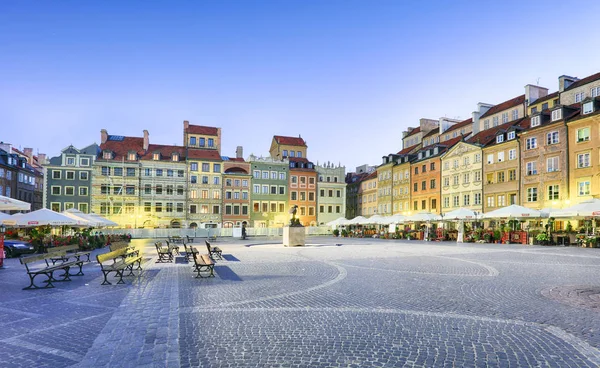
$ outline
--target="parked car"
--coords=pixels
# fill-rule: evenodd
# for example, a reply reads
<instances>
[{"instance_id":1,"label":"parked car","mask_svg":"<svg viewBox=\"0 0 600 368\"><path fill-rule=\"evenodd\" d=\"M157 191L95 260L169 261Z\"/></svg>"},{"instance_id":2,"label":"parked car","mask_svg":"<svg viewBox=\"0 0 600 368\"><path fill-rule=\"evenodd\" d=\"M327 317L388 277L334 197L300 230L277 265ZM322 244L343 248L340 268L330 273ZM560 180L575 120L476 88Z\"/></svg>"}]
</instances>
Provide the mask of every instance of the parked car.
<instances>
[{"instance_id":1,"label":"parked car","mask_svg":"<svg viewBox=\"0 0 600 368\"><path fill-rule=\"evenodd\" d=\"M19 240L5 239L4 242L4 248L7 258L19 256L23 254L28 254L35 253L35 249L33 245L26 241Z\"/></svg>"}]
</instances>

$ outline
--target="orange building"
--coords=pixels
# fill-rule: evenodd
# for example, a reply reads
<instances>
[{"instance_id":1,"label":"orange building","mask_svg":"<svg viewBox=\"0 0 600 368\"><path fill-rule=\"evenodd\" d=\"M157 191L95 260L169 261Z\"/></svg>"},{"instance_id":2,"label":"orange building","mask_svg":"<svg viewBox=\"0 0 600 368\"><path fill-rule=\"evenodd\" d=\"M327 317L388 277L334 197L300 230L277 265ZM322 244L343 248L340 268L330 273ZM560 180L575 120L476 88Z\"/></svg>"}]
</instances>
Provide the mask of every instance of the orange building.
<instances>
[{"instance_id":1,"label":"orange building","mask_svg":"<svg viewBox=\"0 0 600 368\"><path fill-rule=\"evenodd\" d=\"M289 158L290 169L289 174L289 207L298 206L297 215L302 225L307 226L316 226L317 222L316 212L317 202L317 173L313 163L304 158Z\"/></svg>"},{"instance_id":2,"label":"orange building","mask_svg":"<svg viewBox=\"0 0 600 368\"><path fill-rule=\"evenodd\" d=\"M222 219L224 228L237 227L241 227L244 222L249 223L250 219L250 183L251 179L250 168L250 164L241 157L242 155L241 147L238 147L237 157L233 158L227 157L223 157L223 214Z\"/></svg>"}]
</instances>

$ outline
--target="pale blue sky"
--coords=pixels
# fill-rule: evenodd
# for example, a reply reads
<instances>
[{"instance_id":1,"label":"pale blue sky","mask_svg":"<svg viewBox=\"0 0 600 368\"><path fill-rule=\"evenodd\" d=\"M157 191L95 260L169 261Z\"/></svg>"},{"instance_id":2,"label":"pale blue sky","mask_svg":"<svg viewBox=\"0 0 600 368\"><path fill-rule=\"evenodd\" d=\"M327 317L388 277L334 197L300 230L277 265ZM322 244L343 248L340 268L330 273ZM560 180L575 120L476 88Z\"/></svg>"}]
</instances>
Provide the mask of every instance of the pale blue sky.
<instances>
[{"instance_id":1,"label":"pale blue sky","mask_svg":"<svg viewBox=\"0 0 600 368\"><path fill-rule=\"evenodd\" d=\"M350 171L362 163L379 165L383 155L401 149L401 132L422 118L468 118L478 102L498 103L524 93L524 85L537 82L555 92L560 74L583 77L600 71L600 50L597 46L599 1L305 1L272 1L36 1L0 2L0 140L54 156L71 143L79 148L98 141L103 127L111 134L139 136L148 128L152 144L182 144L182 121L223 128L223 155L234 155L236 145L243 145L245 154L266 155L273 135L301 136L307 140L310 160L340 162Z\"/></svg>"}]
</instances>

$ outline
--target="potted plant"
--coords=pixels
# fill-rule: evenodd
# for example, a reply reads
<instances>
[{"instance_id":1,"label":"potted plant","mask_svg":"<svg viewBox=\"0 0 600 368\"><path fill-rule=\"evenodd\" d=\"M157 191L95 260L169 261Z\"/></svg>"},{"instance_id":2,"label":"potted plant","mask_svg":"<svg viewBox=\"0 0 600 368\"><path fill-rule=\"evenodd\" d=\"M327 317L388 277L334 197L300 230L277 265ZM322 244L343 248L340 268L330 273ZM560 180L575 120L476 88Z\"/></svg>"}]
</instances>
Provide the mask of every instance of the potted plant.
<instances>
[{"instance_id":1,"label":"potted plant","mask_svg":"<svg viewBox=\"0 0 600 368\"><path fill-rule=\"evenodd\" d=\"M536 240L542 245L548 245L549 238L548 234L544 232L540 232L536 237Z\"/></svg>"},{"instance_id":2,"label":"potted plant","mask_svg":"<svg viewBox=\"0 0 600 368\"><path fill-rule=\"evenodd\" d=\"M488 232L486 232L483 236L484 241L487 243L491 243L492 238L492 234L491 234Z\"/></svg>"},{"instance_id":3,"label":"potted plant","mask_svg":"<svg viewBox=\"0 0 600 368\"><path fill-rule=\"evenodd\" d=\"M333 235L336 237L338 237L340 235L340 231L338 229L334 229L333 231Z\"/></svg>"},{"instance_id":4,"label":"potted plant","mask_svg":"<svg viewBox=\"0 0 600 368\"><path fill-rule=\"evenodd\" d=\"M347 230L344 229L343 228L341 233L342 237L348 237L348 233Z\"/></svg>"},{"instance_id":5,"label":"potted plant","mask_svg":"<svg viewBox=\"0 0 600 368\"><path fill-rule=\"evenodd\" d=\"M495 229L493 233L493 238L496 243L499 243L502 237L502 234L500 230L499 229Z\"/></svg>"}]
</instances>

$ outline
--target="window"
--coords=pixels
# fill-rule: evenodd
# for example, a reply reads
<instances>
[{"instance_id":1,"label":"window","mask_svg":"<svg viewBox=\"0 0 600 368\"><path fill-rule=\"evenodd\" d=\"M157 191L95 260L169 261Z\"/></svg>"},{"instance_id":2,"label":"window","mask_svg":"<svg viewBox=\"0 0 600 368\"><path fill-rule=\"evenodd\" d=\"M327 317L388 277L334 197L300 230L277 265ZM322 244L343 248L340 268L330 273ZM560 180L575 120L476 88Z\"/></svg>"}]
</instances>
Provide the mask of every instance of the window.
<instances>
[{"instance_id":1,"label":"window","mask_svg":"<svg viewBox=\"0 0 600 368\"><path fill-rule=\"evenodd\" d=\"M477 205L481 205L481 193L475 193L474 196L474 204Z\"/></svg>"},{"instance_id":2,"label":"window","mask_svg":"<svg viewBox=\"0 0 600 368\"><path fill-rule=\"evenodd\" d=\"M111 173L111 169L110 167L102 166L101 171L101 175L104 176L109 176Z\"/></svg>"},{"instance_id":3,"label":"window","mask_svg":"<svg viewBox=\"0 0 600 368\"><path fill-rule=\"evenodd\" d=\"M508 122L509 120L509 113L507 112L503 113L502 114L502 122L503 124Z\"/></svg>"},{"instance_id":4,"label":"window","mask_svg":"<svg viewBox=\"0 0 600 368\"><path fill-rule=\"evenodd\" d=\"M415 167L414 169L414 173L415 175L418 174L419 170L418 171L418 167Z\"/></svg>"},{"instance_id":5,"label":"window","mask_svg":"<svg viewBox=\"0 0 600 368\"><path fill-rule=\"evenodd\" d=\"M464 173L463 178L463 182L464 184L468 184L470 181L470 174L468 173Z\"/></svg>"},{"instance_id":6,"label":"window","mask_svg":"<svg viewBox=\"0 0 600 368\"><path fill-rule=\"evenodd\" d=\"M67 186L63 189L65 190L65 195L69 196L73 196L75 192L75 191L73 186Z\"/></svg>"},{"instance_id":7,"label":"window","mask_svg":"<svg viewBox=\"0 0 600 368\"><path fill-rule=\"evenodd\" d=\"M468 166L469 164L469 157L465 157L464 156L463 161L464 166Z\"/></svg>"},{"instance_id":8,"label":"window","mask_svg":"<svg viewBox=\"0 0 600 368\"><path fill-rule=\"evenodd\" d=\"M534 149L537 148L537 138L533 137L531 138L527 138L526 141L526 150Z\"/></svg>"},{"instance_id":9,"label":"window","mask_svg":"<svg viewBox=\"0 0 600 368\"><path fill-rule=\"evenodd\" d=\"M79 196L87 196L88 194L88 188L86 187L79 187Z\"/></svg>"},{"instance_id":10,"label":"window","mask_svg":"<svg viewBox=\"0 0 600 368\"><path fill-rule=\"evenodd\" d=\"M516 180L516 169L510 169L509 171L508 169L509 177L509 181L513 181Z\"/></svg>"},{"instance_id":11,"label":"window","mask_svg":"<svg viewBox=\"0 0 600 368\"><path fill-rule=\"evenodd\" d=\"M559 198L559 185L549 185L548 188L548 200L558 200Z\"/></svg>"},{"instance_id":12,"label":"window","mask_svg":"<svg viewBox=\"0 0 600 368\"><path fill-rule=\"evenodd\" d=\"M515 108L512 112L512 120L514 120L518 119L518 110L516 109Z\"/></svg>"},{"instance_id":13,"label":"window","mask_svg":"<svg viewBox=\"0 0 600 368\"><path fill-rule=\"evenodd\" d=\"M450 207L449 204L449 197L444 197L443 201L443 205L445 208Z\"/></svg>"},{"instance_id":14,"label":"window","mask_svg":"<svg viewBox=\"0 0 600 368\"><path fill-rule=\"evenodd\" d=\"M581 102L585 97L585 92L580 92L575 94L575 100L576 104L577 102Z\"/></svg>"},{"instance_id":15,"label":"window","mask_svg":"<svg viewBox=\"0 0 600 368\"><path fill-rule=\"evenodd\" d=\"M422 165L422 167L421 172L424 173L427 171L427 165L426 164Z\"/></svg>"},{"instance_id":16,"label":"window","mask_svg":"<svg viewBox=\"0 0 600 368\"><path fill-rule=\"evenodd\" d=\"M80 166L89 166L90 160L89 158L80 158Z\"/></svg>"},{"instance_id":17,"label":"window","mask_svg":"<svg viewBox=\"0 0 600 368\"><path fill-rule=\"evenodd\" d=\"M215 164L217 163L213 164L213 172L216 173L220 173L221 171L221 164Z\"/></svg>"},{"instance_id":18,"label":"window","mask_svg":"<svg viewBox=\"0 0 600 368\"><path fill-rule=\"evenodd\" d=\"M412 191L417 192L418 190L418 183L414 183L413 188L414 186L414 190Z\"/></svg>"},{"instance_id":19,"label":"window","mask_svg":"<svg viewBox=\"0 0 600 368\"><path fill-rule=\"evenodd\" d=\"M458 207L460 204L459 199L460 199L458 195L454 195L456 196L453 196L453 205L454 207Z\"/></svg>"},{"instance_id":20,"label":"window","mask_svg":"<svg viewBox=\"0 0 600 368\"><path fill-rule=\"evenodd\" d=\"M487 206L490 207L494 207L494 196L488 196L487 199Z\"/></svg>"},{"instance_id":21,"label":"window","mask_svg":"<svg viewBox=\"0 0 600 368\"><path fill-rule=\"evenodd\" d=\"M435 179L431 179L430 182L430 189L435 189L436 187L436 183Z\"/></svg>"},{"instance_id":22,"label":"window","mask_svg":"<svg viewBox=\"0 0 600 368\"><path fill-rule=\"evenodd\" d=\"M421 186L422 190L426 190L426 181L422 181Z\"/></svg>"},{"instance_id":23,"label":"window","mask_svg":"<svg viewBox=\"0 0 600 368\"><path fill-rule=\"evenodd\" d=\"M51 189L51 194L54 195L61 195L61 187L59 186L52 186Z\"/></svg>"},{"instance_id":24,"label":"window","mask_svg":"<svg viewBox=\"0 0 600 368\"><path fill-rule=\"evenodd\" d=\"M179 176L177 177L183 178L184 176L184 170L178 170L177 175Z\"/></svg>"},{"instance_id":25,"label":"window","mask_svg":"<svg viewBox=\"0 0 600 368\"><path fill-rule=\"evenodd\" d=\"M449 170L449 162L447 161L445 162L444 163L444 170Z\"/></svg>"},{"instance_id":26,"label":"window","mask_svg":"<svg viewBox=\"0 0 600 368\"><path fill-rule=\"evenodd\" d=\"M253 193L257 194L260 193L260 185L255 184L254 186L253 184Z\"/></svg>"},{"instance_id":27,"label":"window","mask_svg":"<svg viewBox=\"0 0 600 368\"><path fill-rule=\"evenodd\" d=\"M583 114L588 114L592 112L593 112L593 101L589 101L589 102L583 104L582 111Z\"/></svg>"},{"instance_id":28,"label":"window","mask_svg":"<svg viewBox=\"0 0 600 368\"><path fill-rule=\"evenodd\" d=\"M169 202L170 203L166 203L166 212L173 212L173 203Z\"/></svg>"},{"instance_id":29,"label":"window","mask_svg":"<svg viewBox=\"0 0 600 368\"><path fill-rule=\"evenodd\" d=\"M498 152L497 155L498 162L503 162L504 160L504 151L500 151L502 152Z\"/></svg>"},{"instance_id":30,"label":"window","mask_svg":"<svg viewBox=\"0 0 600 368\"><path fill-rule=\"evenodd\" d=\"M509 160L513 160L516 159L516 149L513 149L509 150Z\"/></svg>"},{"instance_id":31,"label":"window","mask_svg":"<svg viewBox=\"0 0 600 368\"><path fill-rule=\"evenodd\" d=\"M532 127L536 127L540 125L541 123L541 116L539 115L531 117L531 121L530 126Z\"/></svg>"},{"instance_id":32,"label":"window","mask_svg":"<svg viewBox=\"0 0 600 368\"><path fill-rule=\"evenodd\" d=\"M208 163L202 163L202 172L209 172L210 170L210 164Z\"/></svg>"},{"instance_id":33,"label":"window","mask_svg":"<svg viewBox=\"0 0 600 368\"><path fill-rule=\"evenodd\" d=\"M173 177L173 171L172 169L168 169L167 172L167 177Z\"/></svg>"},{"instance_id":34,"label":"window","mask_svg":"<svg viewBox=\"0 0 600 368\"><path fill-rule=\"evenodd\" d=\"M587 181L582 181L578 182L578 195L581 196L589 195L590 193L590 185L591 187L590 181L585 180Z\"/></svg>"},{"instance_id":35,"label":"window","mask_svg":"<svg viewBox=\"0 0 600 368\"><path fill-rule=\"evenodd\" d=\"M182 185L178 185L177 188L177 195L182 195L184 194L184 190Z\"/></svg>"},{"instance_id":36,"label":"window","mask_svg":"<svg viewBox=\"0 0 600 368\"><path fill-rule=\"evenodd\" d=\"M511 131L507 133L507 140L510 140L515 139L515 131Z\"/></svg>"},{"instance_id":37,"label":"window","mask_svg":"<svg viewBox=\"0 0 600 368\"><path fill-rule=\"evenodd\" d=\"M498 172L497 173L497 181L498 183L506 181L505 180L505 173L502 171Z\"/></svg>"},{"instance_id":38,"label":"window","mask_svg":"<svg viewBox=\"0 0 600 368\"><path fill-rule=\"evenodd\" d=\"M199 140L199 146L201 147L205 147L206 145L206 139L202 137L200 137Z\"/></svg>"},{"instance_id":39,"label":"window","mask_svg":"<svg viewBox=\"0 0 600 368\"><path fill-rule=\"evenodd\" d=\"M489 119L485 119L487 120L484 120L484 130L486 130L490 128L490 124Z\"/></svg>"},{"instance_id":40,"label":"window","mask_svg":"<svg viewBox=\"0 0 600 368\"><path fill-rule=\"evenodd\" d=\"M488 164L492 164L494 160L493 158L493 154L488 154L487 157L487 162Z\"/></svg>"},{"instance_id":41,"label":"window","mask_svg":"<svg viewBox=\"0 0 600 368\"><path fill-rule=\"evenodd\" d=\"M600 86L598 87L592 87L590 93L591 97L596 97L600 96Z\"/></svg>"},{"instance_id":42,"label":"window","mask_svg":"<svg viewBox=\"0 0 600 368\"><path fill-rule=\"evenodd\" d=\"M559 143L559 133L556 131L548 133L547 134L547 145L555 144Z\"/></svg>"},{"instance_id":43,"label":"window","mask_svg":"<svg viewBox=\"0 0 600 368\"><path fill-rule=\"evenodd\" d=\"M499 125L499 118L500 117L496 116L494 117L493 118L493 127L495 127Z\"/></svg>"},{"instance_id":44,"label":"window","mask_svg":"<svg viewBox=\"0 0 600 368\"><path fill-rule=\"evenodd\" d=\"M157 177L159 176L163 176L163 169L156 169L155 173Z\"/></svg>"},{"instance_id":45,"label":"window","mask_svg":"<svg viewBox=\"0 0 600 368\"><path fill-rule=\"evenodd\" d=\"M552 121L556 121L562 119L562 109L558 108L560 109L553 110L551 114L551 117Z\"/></svg>"},{"instance_id":46,"label":"window","mask_svg":"<svg viewBox=\"0 0 600 368\"><path fill-rule=\"evenodd\" d=\"M79 180L86 181L89 179L89 173L86 171L80 171L79 174Z\"/></svg>"},{"instance_id":47,"label":"window","mask_svg":"<svg viewBox=\"0 0 600 368\"><path fill-rule=\"evenodd\" d=\"M470 206L470 196L469 194L465 194L464 196L463 194L463 205L466 206Z\"/></svg>"},{"instance_id":48,"label":"window","mask_svg":"<svg viewBox=\"0 0 600 368\"><path fill-rule=\"evenodd\" d=\"M214 139L212 138L208 138L208 147L214 147Z\"/></svg>"},{"instance_id":49,"label":"window","mask_svg":"<svg viewBox=\"0 0 600 368\"><path fill-rule=\"evenodd\" d=\"M527 175L536 175L537 173L537 163L534 161L526 163L526 169Z\"/></svg>"},{"instance_id":50,"label":"window","mask_svg":"<svg viewBox=\"0 0 600 368\"><path fill-rule=\"evenodd\" d=\"M527 201L530 202L537 202L538 194L537 188L533 187L535 188L527 188Z\"/></svg>"},{"instance_id":51,"label":"window","mask_svg":"<svg viewBox=\"0 0 600 368\"><path fill-rule=\"evenodd\" d=\"M55 179L61 179L61 171L59 170L52 170L52 178ZM103 171L103 176L104 174L104 170ZM104 169L104 167L102 168Z\"/></svg>"},{"instance_id":52,"label":"window","mask_svg":"<svg viewBox=\"0 0 600 368\"><path fill-rule=\"evenodd\" d=\"M458 160L454 160L453 163L453 168L458 168L459 164Z\"/></svg>"},{"instance_id":53,"label":"window","mask_svg":"<svg viewBox=\"0 0 600 368\"><path fill-rule=\"evenodd\" d=\"M73 171L66 171L66 176L66 180L74 180L75 178L75 172Z\"/></svg>"},{"instance_id":54,"label":"window","mask_svg":"<svg viewBox=\"0 0 600 368\"><path fill-rule=\"evenodd\" d=\"M425 210L426 208L426 202L427 202L426 200L422 200L421 203L421 209Z\"/></svg>"},{"instance_id":55,"label":"window","mask_svg":"<svg viewBox=\"0 0 600 368\"><path fill-rule=\"evenodd\" d=\"M291 150L290 151L290 157L295 157L295 151Z\"/></svg>"},{"instance_id":56,"label":"window","mask_svg":"<svg viewBox=\"0 0 600 368\"><path fill-rule=\"evenodd\" d=\"M534 114L538 111L537 108L538 107L534 107L532 108L530 113L533 114Z\"/></svg>"},{"instance_id":57,"label":"window","mask_svg":"<svg viewBox=\"0 0 600 368\"><path fill-rule=\"evenodd\" d=\"M505 140L504 139L503 135L499 135L497 136L496 137L496 143L501 143Z\"/></svg>"},{"instance_id":58,"label":"window","mask_svg":"<svg viewBox=\"0 0 600 368\"><path fill-rule=\"evenodd\" d=\"M296 201L297 199L297 193L296 191L292 191L291 194L291 200Z\"/></svg>"},{"instance_id":59,"label":"window","mask_svg":"<svg viewBox=\"0 0 600 368\"><path fill-rule=\"evenodd\" d=\"M301 157L300 158L302 157L302 152L301 151L297 151L297 157Z\"/></svg>"},{"instance_id":60,"label":"window","mask_svg":"<svg viewBox=\"0 0 600 368\"><path fill-rule=\"evenodd\" d=\"M450 184L449 177L444 177L444 186L449 186Z\"/></svg>"},{"instance_id":61,"label":"window","mask_svg":"<svg viewBox=\"0 0 600 368\"><path fill-rule=\"evenodd\" d=\"M582 142L591 140L590 139L590 129L589 127L585 127L577 130L577 142Z\"/></svg>"},{"instance_id":62,"label":"window","mask_svg":"<svg viewBox=\"0 0 600 368\"><path fill-rule=\"evenodd\" d=\"M435 169L435 162L431 162L430 165L430 171L434 171Z\"/></svg>"},{"instance_id":63,"label":"window","mask_svg":"<svg viewBox=\"0 0 600 368\"><path fill-rule=\"evenodd\" d=\"M506 205L505 198L505 196L503 195L498 195L497 198L497 205L498 207L502 207Z\"/></svg>"},{"instance_id":64,"label":"window","mask_svg":"<svg viewBox=\"0 0 600 368\"><path fill-rule=\"evenodd\" d=\"M474 176L474 181L476 182L480 182L481 180L481 171L475 171Z\"/></svg>"},{"instance_id":65,"label":"window","mask_svg":"<svg viewBox=\"0 0 600 368\"><path fill-rule=\"evenodd\" d=\"M453 185L459 185L459 177L458 175L454 175L453 178Z\"/></svg>"},{"instance_id":66,"label":"window","mask_svg":"<svg viewBox=\"0 0 600 368\"><path fill-rule=\"evenodd\" d=\"M196 142L197 143L196 137L190 137L189 141L190 146L196 146Z\"/></svg>"},{"instance_id":67,"label":"window","mask_svg":"<svg viewBox=\"0 0 600 368\"><path fill-rule=\"evenodd\" d=\"M127 168L126 171L126 176L130 177L135 176L135 168Z\"/></svg>"},{"instance_id":68,"label":"window","mask_svg":"<svg viewBox=\"0 0 600 368\"><path fill-rule=\"evenodd\" d=\"M475 155L475 163L477 163L481 162L481 155L482 154L478 153L476 154Z\"/></svg>"},{"instance_id":69,"label":"window","mask_svg":"<svg viewBox=\"0 0 600 368\"><path fill-rule=\"evenodd\" d=\"M590 166L590 153L589 152L587 153L578 154L577 156L577 168L591 167Z\"/></svg>"},{"instance_id":70,"label":"window","mask_svg":"<svg viewBox=\"0 0 600 368\"><path fill-rule=\"evenodd\" d=\"M435 199L431 199L431 207L429 207L433 210L436 209L437 205L437 200Z\"/></svg>"},{"instance_id":71,"label":"window","mask_svg":"<svg viewBox=\"0 0 600 368\"><path fill-rule=\"evenodd\" d=\"M74 166L75 164L75 158L73 157L68 157L66 158L67 162L66 165L70 166Z\"/></svg>"},{"instance_id":72,"label":"window","mask_svg":"<svg viewBox=\"0 0 600 368\"><path fill-rule=\"evenodd\" d=\"M559 171L559 157L557 156L558 157L553 157L547 158L547 172L552 172Z\"/></svg>"}]
</instances>

